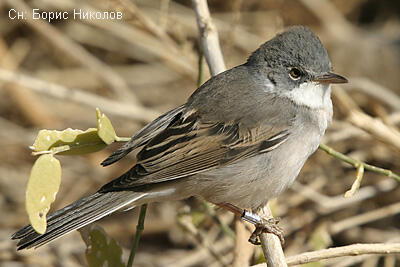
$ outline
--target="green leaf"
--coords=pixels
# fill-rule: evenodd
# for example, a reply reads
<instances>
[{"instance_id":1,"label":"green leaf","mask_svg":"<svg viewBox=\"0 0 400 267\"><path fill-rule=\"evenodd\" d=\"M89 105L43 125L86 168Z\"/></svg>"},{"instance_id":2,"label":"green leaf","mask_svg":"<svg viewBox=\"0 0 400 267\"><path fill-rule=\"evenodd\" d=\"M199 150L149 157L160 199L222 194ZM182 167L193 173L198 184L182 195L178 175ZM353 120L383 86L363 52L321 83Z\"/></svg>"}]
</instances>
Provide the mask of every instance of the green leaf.
<instances>
[{"instance_id":1,"label":"green leaf","mask_svg":"<svg viewBox=\"0 0 400 267\"><path fill-rule=\"evenodd\" d=\"M40 156L33 165L28 182L26 190L26 194L25 205L27 213L28 213L30 222L32 226L37 232L41 234L45 233L47 225L46 216L50 208L51 203L54 202L57 191L58 193L61 177L61 169L60 162L50 154L46 154Z\"/></svg>"},{"instance_id":2,"label":"green leaf","mask_svg":"<svg viewBox=\"0 0 400 267\"><path fill-rule=\"evenodd\" d=\"M98 136L96 128L90 128L85 131L68 128L68 129L62 131L52 130L41 130L38 135L32 147L31 148L36 152L33 154L40 154L47 153L65 155L73 155L89 153L98 151L102 149L108 145Z\"/></svg>"},{"instance_id":3,"label":"green leaf","mask_svg":"<svg viewBox=\"0 0 400 267\"><path fill-rule=\"evenodd\" d=\"M124 267L125 265L122 261L121 257L122 255L122 249L115 240L109 237L100 227L96 226L93 230L90 231L89 236L87 243L86 258L89 266L92 267L112 266L119 267Z\"/></svg>"},{"instance_id":4,"label":"green leaf","mask_svg":"<svg viewBox=\"0 0 400 267\"><path fill-rule=\"evenodd\" d=\"M100 110L97 108L96 110L97 122L98 136L108 145L114 142L117 138L116 133L110 121L106 115L105 114L101 114Z\"/></svg>"}]
</instances>

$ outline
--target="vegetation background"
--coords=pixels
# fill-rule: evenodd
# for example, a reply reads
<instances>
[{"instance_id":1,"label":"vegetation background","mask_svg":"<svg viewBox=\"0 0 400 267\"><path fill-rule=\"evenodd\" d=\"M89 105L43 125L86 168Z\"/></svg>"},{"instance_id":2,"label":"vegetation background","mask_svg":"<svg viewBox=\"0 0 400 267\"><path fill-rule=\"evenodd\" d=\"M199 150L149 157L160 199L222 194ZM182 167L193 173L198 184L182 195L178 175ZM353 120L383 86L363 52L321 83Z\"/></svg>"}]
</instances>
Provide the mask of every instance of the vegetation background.
<instances>
[{"instance_id":1,"label":"vegetation background","mask_svg":"<svg viewBox=\"0 0 400 267\"><path fill-rule=\"evenodd\" d=\"M199 34L190 1L150 0L131 1L127 0L92 1L62 0L57 1L39 0L32 1L2 0L0 6L0 266L85 266L85 245L77 231L37 250L15 252L16 243L10 240L11 233L28 223L24 208L24 189L33 161L28 146L32 144L39 129L95 128L95 106L106 113L120 136L130 136L160 114L184 102L197 87L199 48ZM243 63L254 49L290 25L308 25L319 36L327 49L336 72L348 78L350 83L342 88L335 87L333 96L335 116L323 142L352 157L400 173L400 2L373 0L245 0L224 1L210 0L208 5L219 33L222 51L228 68ZM289 256L308 251L357 243L400 242L400 186L390 178L366 171L360 190L351 198L343 198L343 194L352 186L356 169L318 150L309 160L292 188L272 203L273 214L281 217L286 236L285 254ZM234 241L223 232L201 200L190 199L180 202L155 203L149 206L142 239L135 260L135 266L213 266L230 265L234 256ZM132 166L133 156L104 169L98 164L119 146L113 145L106 150L85 156L72 157L60 156L63 171L62 184L52 210L60 208L95 190ZM13 20L8 17L11 8L16 10L67 11L72 13L72 9L114 11L123 12L123 20L56 20L49 23L43 20ZM115 214L98 222L112 238L116 239L124 249L125 263L136 227L138 208L129 212ZM400 266L399 255L362 255L354 257L327 260L312 266ZM258 262L262 255L259 248L243 245L240 251L249 255L252 264ZM233 215L217 209L216 213L223 222L234 228ZM187 217L202 238L200 242L187 229ZM202 83L209 78L208 69L204 62ZM352 117L356 104L364 116ZM18 77L10 77L9 72L23 75ZM63 89L70 93L58 93Z\"/></svg>"}]
</instances>

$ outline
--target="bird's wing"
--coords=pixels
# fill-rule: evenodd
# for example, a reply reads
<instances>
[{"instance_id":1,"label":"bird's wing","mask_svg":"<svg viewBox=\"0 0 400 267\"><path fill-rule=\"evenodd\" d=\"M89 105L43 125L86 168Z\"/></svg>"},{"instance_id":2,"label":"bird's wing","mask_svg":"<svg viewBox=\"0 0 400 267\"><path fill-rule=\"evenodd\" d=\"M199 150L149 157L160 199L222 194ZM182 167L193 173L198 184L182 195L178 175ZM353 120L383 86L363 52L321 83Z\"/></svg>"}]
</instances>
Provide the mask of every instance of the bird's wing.
<instances>
[{"instance_id":1,"label":"bird's wing","mask_svg":"<svg viewBox=\"0 0 400 267\"><path fill-rule=\"evenodd\" d=\"M137 155L137 164L129 171L101 188L100 192L127 190L140 186L172 180L185 177L239 161L261 153L265 153L274 149L284 142L290 134L288 130L289 126L269 125L265 123L251 130L245 129L238 123L204 122L193 110L179 113L171 123L148 142Z\"/></svg>"},{"instance_id":2,"label":"bird's wing","mask_svg":"<svg viewBox=\"0 0 400 267\"><path fill-rule=\"evenodd\" d=\"M159 117L147 125L138 132L132 137L130 141L121 146L119 149L114 152L106 159L100 165L106 166L114 163L124 157L133 150L144 145L150 141L151 139L164 130L165 130L177 114L179 114L185 107L182 105L170 111Z\"/></svg>"}]
</instances>

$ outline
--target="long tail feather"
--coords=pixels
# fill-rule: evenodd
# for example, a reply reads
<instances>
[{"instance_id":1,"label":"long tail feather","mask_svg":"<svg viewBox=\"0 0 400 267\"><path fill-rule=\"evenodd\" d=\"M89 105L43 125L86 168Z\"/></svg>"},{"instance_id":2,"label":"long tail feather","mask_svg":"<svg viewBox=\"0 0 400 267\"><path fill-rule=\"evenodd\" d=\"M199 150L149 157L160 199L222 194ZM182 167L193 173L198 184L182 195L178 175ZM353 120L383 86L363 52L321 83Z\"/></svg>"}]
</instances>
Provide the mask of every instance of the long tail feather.
<instances>
[{"instance_id":1,"label":"long tail feather","mask_svg":"<svg viewBox=\"0 0 400 267\"><path fill-rule=\"evenodd\" d=\"M50 214L47 218L47 231L43 235L39 234L33 229L31 225L26 226L15 233L12 237L12 239L20 239L17 245L19 250L27 248L38 247L45 244L70 232L93 222L113 212L137 201L146 195L146 193L140 193L129 191L122 191L118 192L97 193L81 199L69 205L64 208Z\"/></svg>"}]
</instances>

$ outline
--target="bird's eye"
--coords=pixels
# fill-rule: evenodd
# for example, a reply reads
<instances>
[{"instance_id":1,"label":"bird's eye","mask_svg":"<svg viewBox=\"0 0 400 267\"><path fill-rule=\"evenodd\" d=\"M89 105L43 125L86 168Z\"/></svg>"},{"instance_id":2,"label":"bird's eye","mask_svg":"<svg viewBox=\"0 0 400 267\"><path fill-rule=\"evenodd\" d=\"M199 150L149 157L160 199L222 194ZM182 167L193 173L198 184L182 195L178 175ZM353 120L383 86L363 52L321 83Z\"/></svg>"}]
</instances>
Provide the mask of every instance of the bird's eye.
<instances>
[{"instance_id":1,"label":"bird's eye","mask_svg":"<svg viewBox=\"0 0 400 267\"><path fill-rule=\"evenodd\" d=\"M290 79L297 80L301 77L302 73L298 68L292 68L289 73L289 76L292 78Z\"/></svg>"}]
</instances>

